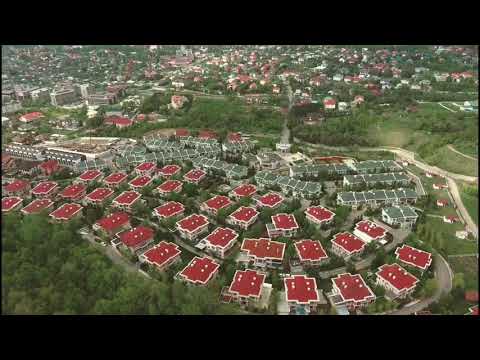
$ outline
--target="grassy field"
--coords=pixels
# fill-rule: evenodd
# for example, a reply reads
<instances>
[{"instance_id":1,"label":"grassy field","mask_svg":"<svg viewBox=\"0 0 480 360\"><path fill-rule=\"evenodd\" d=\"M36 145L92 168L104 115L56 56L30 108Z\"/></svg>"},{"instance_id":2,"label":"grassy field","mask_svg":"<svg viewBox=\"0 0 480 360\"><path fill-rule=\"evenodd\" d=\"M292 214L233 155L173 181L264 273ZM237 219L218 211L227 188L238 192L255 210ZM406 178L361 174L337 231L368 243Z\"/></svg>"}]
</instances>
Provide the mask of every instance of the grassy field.
<instances>
[{"instance_id":1,"label":"grassy field","mask_svg":"<svg viewBox=\"0 0 480 360\"><path fill-rule=\"evenodd\" d=\"M460 188L462 201L470 215L477 225L478 226L478 210L479 201L478 196L478 188L475 188L477 191L476 193L477 195L476 197L472 192L466 190L472 187L470 186L469 186L464 183L460 183Z\"/></svg>"},{"instance_id":2,"label":"grassy field","mask_svg":"<svg viewBox=\"0 0 480 360\"><path fill-rule=\"evenodd\" d=\"M450 257L448 260L451 267L454 273L463 273L465 280L465 288L469 290L478 290L478 275L479 265L477 256L464 256L462 257Z\"/></svg>"},{"instance_id":3,"label":"grassy field","mask_svg":"<svg viewBox=\"0 0 480 360\"><path fill-rule=\"evenodd\" d=\"M438 149L436 153L429 157L423 159L429 164L446 170L452 172L472 176L477 176L478 172L478 162L474 160L466 158L452 151L446 146L445 146Z\"/></svg>"}]
</instances>

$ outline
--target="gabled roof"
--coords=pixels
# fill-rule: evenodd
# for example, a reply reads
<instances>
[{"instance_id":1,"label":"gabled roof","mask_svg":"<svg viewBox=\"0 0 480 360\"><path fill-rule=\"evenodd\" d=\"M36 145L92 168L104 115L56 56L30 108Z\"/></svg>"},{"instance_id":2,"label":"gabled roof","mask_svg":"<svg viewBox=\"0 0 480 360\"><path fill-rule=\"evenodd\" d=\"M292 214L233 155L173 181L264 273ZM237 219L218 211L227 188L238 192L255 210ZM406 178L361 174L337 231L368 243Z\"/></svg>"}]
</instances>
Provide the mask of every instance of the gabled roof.
<instances>
[{"instance_id":1,"label":"gabled roof","mask_svg":"<svg viewBox=\"0 0 480 360\"><path fill-rule=\"evenodd\" d=\"M96 221L96 225L108 231L112 231L116 229L121 227L126 224L130 221L130 215L125 212L119 211L121 212L116 212L112 213L101 219Z\"/></svg>"},{"instance_id":2,"label":"gabled roof","mask_svg":"<svg viewBox=\"0 0 480 360\"><path fill-rule=\"evenodd\" d=\"M125 231L119 234L118 235L123 244L129 247L136 247L141 246L154 237L154 232L151 228L143 226L138 226L138 227Z\"/></svg>"},{"instance_id":3,"label":"gabled roof","mask_svg":"<svg viewBox=\"0 0 480 360\"><path fill-rule=\"evenodd\" d=\"M390 265L389 264L385 264L380 267L377 272L376 275L382 278L393 286L393 287L399 291L413 289L419 281L416 277L409 273L400 266L395 263Z\"/></svg>"},{"instance_id":4,"label":"gabled roof","mask_svg":"<svg viewBox=\"0 0 480 360\"><path fill-rule=\"evenodd\" d=\"M67 203L56 209L56 210L49 214L52 218L59 220L68 220L70 219L79 212L83 209L83 207L77 204L73 203Z\"/></svg>"},{"instance_id":5,"label":"gabled roof","mask_svg":"<svg viewBox=\"0 0 480 360\"><path fill-rule=\"evenodd\" d=\"M360 274L351 275L350 273L343 273L332 279L332 281L338 290L341 296L344 301L351 301L358 302L367 301L375 298L375 296L371 289L367 286Z\"/></svg>"},{"instance_id":6,"label":"gabled roof","mask_svg":"<svg viewBox=\"0 0 480 360\"><path fill-rule=\"evenodd\" d=\"M398 259L405 263L419 268L423 270L427 269L431 265L432 259L432 255L429 253L422 250L417 249L407 245L403 245L402 247L398 247L395 251L397 258Z\"/></svg>"}]
</instances>

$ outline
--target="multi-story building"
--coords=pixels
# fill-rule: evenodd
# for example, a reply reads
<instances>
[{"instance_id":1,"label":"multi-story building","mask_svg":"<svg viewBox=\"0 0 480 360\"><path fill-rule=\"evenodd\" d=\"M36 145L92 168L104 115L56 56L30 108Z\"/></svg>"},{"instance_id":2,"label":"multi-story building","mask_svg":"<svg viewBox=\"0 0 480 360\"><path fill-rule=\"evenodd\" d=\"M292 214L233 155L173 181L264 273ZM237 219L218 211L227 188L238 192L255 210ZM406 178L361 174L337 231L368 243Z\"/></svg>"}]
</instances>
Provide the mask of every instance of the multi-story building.
<instances>
[{"instance_id":1,"label":"multi-story building","mask_svg":"<svg viewBox=\"0 0 480 360\"><path fill-rule=\"evenodd\" d=\"M307 315L313 312L316 312L320 299L319 291L317 288L316 279L308 277L304 275L295 275L293 276L284 278L285 297L290 310L290 314L303 314Z\"/></svg>"},{"instance_id":2,"label":"multi-story building","mask_svg":"<svg viewBox=\"0 0 480 360\"><path fill-rule=\"evenodd\" d=\"M271 217L273 223L266 224L268 235L272 238L281 236L290 237L295 235L299 227L293 214L288 214L282 213L280 214L276 214Z\"/></svg>"},{"instance_id":3,"label":"multi-story building","mask_svg":"<svg viewBox=\"0 0 480 360\"><path fill-rule=\"evenodd\" d=\"M211 258L207 257L199 258L201 257L194 257L186 267L176 275L176 279L192 285L199 285L204 286L215 277L219 270L220 264Z\"/></svg>"},{"instance_id":4,"label":"multi-story building","mask_svg":"<svg viewBox=\"0 0 480 360\"><path fill-rule=\"evenodd\" d=\"M311 223L317 226L322 226L327 225L332 223L335 215L335 213L324 207L320 206L310 206L305 211L306 219Z\"/></svg>"},{"instance_id":5,"label":"multi-story building","mask_svg":"<svg viewBox=\"0 0 480 360\"><path fill-rule=\"evenodd\" d=\"M176 223L176 227L179 232L180 236L191 241L195 241L201 234L205 233L208 229L209 221L205 216L197 214L193 214L181 220Z\"/></svg>"},{"instance_id":6,"label":"multi-story building","mask_svg":"<svg viewBox=\"0 0 480 360\"><path fill-rule=\"evenodd\" d=\"M235 302L239 304L243 307L252 306L256 307L261 306L268 307L268 301L271 291L271 284L265 283L266 274L252 270L237 270L235 274L232 282L228 288L224 287L222 291L222 301L227 303L231 302Z\"/></svg>"},{"instance_id":7,"label":"multi-story building","mask_svg":"<svg viewBox=\"0 0 480 360\"><path fill-rule=\"evenodd\" d=\"M259 215L258 211L251 207L240 207L235 211L227 217L227 222L232 225L240 227L242 229L247 230L257 219Z\"/></svg>"},{"instance_id":8,"label":"multi-story building","mask_svg":"<svg viewBox=\"0 0 480 360\"><path fill-rule=\"evenodd\" d=\"M38 213L44 210L51 209L49 208L53 207L54 203L51 199L45 198L43 199L36 199L29 203L28 205L21 209L21 213L25 215L28 215Z\"/></svg>"},{"instance_id":9,"label":"multi-story building","mask_svg":"<svg viewBox=\"0 0 480 360\"><path fill-rule=\"evenodd\" d=\"M73 103L74 102L78 99L77 94L73 88L65 88L67 89L54 90L54 91L50 93L51 104L54 106L61 106L67 104Z\"/></svg>"},{"instance_id":10,"label":"multi-story building","mask_svg":"<svg viewBox=\"0 0 480 360\"><path fill-rule=\"evenodd\" d=\"M84 201L85 205L89 204L96 205L102 205L103 201L110 197L115 193L112 189L104 187L104 188L100 187L95 189L85 196Z\"/></svg>"},{"instance_id":11,"label":"multi-story building","mask_svg":"<svg viewBox=\"0 0 480 360\"><path fill-rule=\"evenodd\" d=\"M280 268L282 264L284 256L286 244L281 242L274 241L264 238L258 239L244 239L241 248L242 253L245 257L246 263L263 269L268 268Z\"/></svg>"},{"instance_id":12,"label":"multi-story building","mask_svg":"<svg viewBox=\"0 0 480 360\"><path fill-rule=\"evenodd\" d=\"M385 264L380 267L376 273L376 284L382 286L386 291L385 296L391 300L398 298L405 298L414 291L416 286L419 281L416 277L409 273L396 263L392 264Z\"/></svg>"},{"instance_id":13,"label":"multi-story building","mask_svg":"<svg viewBox=\"0 0 480 360\"><path fill-rule=\"evenodd\" d=\"M329 297L330 300L333 306L337 307L342 305L347 307L348 311L354 311L367 305L375 301L376 297L372 290L367 285L359 273L354 275L348 273L343 273L332 279L332 292Z\"/></svg>"},{"instance_id":14,"label":"multi-story building","mask_svg":"<svg viewBox=\"0 0 480 360\"><path fill-rule=\"evenodd\" d=\"M111 105L116 103L117 98L116 98L115 94L111 93L107 93L105 92L103 93L96 93L87 95L86 99L89 106L107 105Z\"/></svg>"},{"instance_id":15,"label":"multi-story building","mask_svg":"<svg viewBox=\"0 0 480 360\"><path fill-rule=\"evenodd\" d=\"M338 256L343 258L348 259L353 256L361 254L365 250L366 243L354 235L346 232L335 234L331 242L331 251Z\"/></svg>"},{"instance_id":16,"label":"multi-story building","mask_svg":"<svg viewBox=\"0 0 480 360\"><path fill-rule=\"evenodd\" d=\"M57 221L68 221L74 218L80 217L82 215L82 211L83 207L77 204L73 203L66 203L48 215L54 220Z\"/></svg>"},{"instance_id":17,"label":"multi-story building","mask_svg":"<svg viewBox=\"0 0 480 360\"><path fill-rule=\"evenodd\" d=\"M83 199L86 194L86 186L82 184L71 184L62 190L59 194L60 197L67 200L73 201L77 201Z\"/></svg>"},{"instance_id":18,"label":"multi-story building","mask_svg":"<svg viewBox=\"0 0 480 360\"><path fill-rule=\"evenodd\" d=\"M343 184L345 187L352 186L365 186L369 187L379 185L385 185L406 186L410 183L410 179L405 173L399 172L393 172L391 173L366 174L352 175L345 175L343 179Z\"/></svg>"},{"instance_id":19,"label":"multi-story building","mask_svg":"<svg viewBox=\"0 0 480 360\"><path fill-rule=\"evenodd\" d=\"M47 197L52 197L58 191L59 187L58 188L58 183L51 181L44 181L46 182L41 182L36 185L32 190L31 192L33 196L38 197L46 198Z\"/></svg>"},{"instance_id":20,"label":"multi-story building","mask_svg":"<svg viewBox=\"0 0 480 360\"><path fill-rule=\"evenodd\" d=\"M158 207L154 208L152 215L158 217L159 220L166 219L175 218L175 219L179 217L184 213L185 209L184 205L178 202L173 201L169 201Z\"/></svg>"},{"instance_id":21,"label":"multi-story building","mask_svg":"<svg viewBox=\"0 0 480 360\"><path fill-rule=\"evenodd\" d=\"M124 191L113 200L112 205L113 206L121 209L127 211L131 211L132 208L137 201L140 201L141 195L141 194L135 191Z\"/></svg>"},{"instance_id":22,"label":"multi-story building","mask_svg":"<svg viewBox=\"0 0 480 360\"><path fill-rule=\"evenodd\" d=\"M374 208L385 205L411 204L415 203L418 197L417 193L413 190L409 189L399 189L395 190L373 190L361 192L341 192L337 193L337 204L344 206L352 206L352 208L356 208L360 205L365 205Z\"/></svg>"},{"instance_id":23,"label":"multi-story building","mask_svg":"<svg viewBox=\"0 0 480 360\"><path fill-rule=\"evenodd\" d=\"M269 193L260 197L256 199L255 199L257 203L257 208L268 208L273 209L277 208L283 203L284 199L280 194L273 192L269 192Z\"/></svg>"},{"instance_id":24,"label":"multi-story building","mask_svg":"<svg viewBox=\"0 0 480 360\"><path fill-rule=\"evenodd\" d=\"M156 188L155 190L159 193L159 195L163 197L167 196L172 193L179 193L181 192L183 187L183 183L181 181L177 180L167 180Z\"/></svg>"},{"instance_id":25,"label":"multi-story building","mask_svg":"<svg viewBox=\"0 0 480 360\"><path fill-rule=\"evenodd\" d=\"M148 227L143 226L139 226L116 234L120 240L122 244L126 247L133 253L145 247L154 241L154 230Z\"/></svg>"},{"instance_id":26,"label":"multi-story building","mask_svg":"<svg viewBox=\"0 0 480 360\"><path fill-rule=\"evenodd\" d=\"M401 228L412 228L415 224L419 216L412 207L408 206L390 206L382 209L382 221L392 226L398 226Z\"/></svg>"},{"instance_id":27,"label":"multi-story building","mask_svg":"<svg viewBox=\"0 0 480 360\"><path fill-rule=\"evenodd\" d=\"M402 247L399 247L395 250L396 258L406 264L424 271L431 265L432 261L432 257L431 253L418 249L412 247L407 245L403 245Z\"/></svg>"},{"instance_id":28,"label":"multi-story building","mask_svg":"<svg viewBox=\"0 0 480 360\"><path fill-rule=\"evenodd\" d=\"M329 261L329 257L321 244L320 241L316 241L308 239L303 239L305 240L298 241L294 243L295 248L299 258L302 265L310 267L311 266L319 266Z\"/></svg>"},{"instance_id":29,"label":"multi-story building","mask_svg":"<svg viewBox=\"0 0 480 360\"><path fill-rule=\"evenodd\" d=\"M228 251L232 248L239 236L239 234L230 228L226 228L218 227L211 233L197 244L196 247L203 249L209 253L213 255L223 259L226 255Z\"/></svg>"},{"instance_id":30,"label":"multi-story building","mask_svg":"<svg viewBox=\"0 0 480 360\"><path fill-rule=\"evenodd\" d=\"M219 210L226 208L233 204L233 203L228 197L221 195L217 195L212 198L202 203L200 207L201 211L203 211L210 215L215 216L217 215Z\"/></svg>"},{"instance_id":31,"label":"multi-story building","mask_svg":"<svg viewBox=\"0 0 480 360\"><path fill-rule=\"evenodd\" d=\"M182 260L180 256L181 252L179 246L174 243L162 241L156 245L148 250L142 253L139 257L139 261L142 263L146 263L152 266L159 271L163 271L173 264Z\"/></svg>"},{"instance_id":32,"label":"multi-story building","mask_svg":"<svg viewBox=\"0 0 480 360\"><path fill-rule=\"evenodd\" d=\"M4 212L8 212L20 209L22 206L23 199L19 197L15 196L11 196L9 197L3 197L2 200L2 213Z\"/></svg>"},{"instance_id":33,"label":"multi-story building","mask_svg":"<svg viewBox=\"0 0 480 360\"><path fill-rule=\"evenodd\" d=\"M120 212L115 212L108 215L96 221L93 225L93 230L101 234L103 233L108 236L111 236L115 234L131 228L130 220L130 216L127 212L118 211Z\"/></svg>"},{"instance_id":34,"label":"multi-story building","mask_svg":"<svg viewBox=\"0 0 480 360\"><path fill-rule=\"evenodd\" d=\"M367 244L373 241L380 242L384 239L387 234L387 230L375 223L368 220L364 220L357 223L354 230L353 234L359 238Z\"/></svg>"}]
</instances>

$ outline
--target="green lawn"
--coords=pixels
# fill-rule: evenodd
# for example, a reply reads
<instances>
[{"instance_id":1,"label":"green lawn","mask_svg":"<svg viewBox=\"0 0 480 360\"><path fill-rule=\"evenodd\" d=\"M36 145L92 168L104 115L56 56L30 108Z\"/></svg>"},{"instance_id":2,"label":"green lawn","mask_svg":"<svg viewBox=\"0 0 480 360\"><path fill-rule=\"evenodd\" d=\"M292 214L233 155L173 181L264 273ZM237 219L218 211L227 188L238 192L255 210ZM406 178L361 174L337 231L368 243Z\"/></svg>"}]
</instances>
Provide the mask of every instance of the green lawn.
<instances>
[{"instance_id":1,"label":"green lawn","mask_svg":"<svg viewBox=\"0 0 480 360\"><path fill-rule=\"evenodd\" d=\"M478 162L474 160L466 158L450 150L447 146L443 146L436 151L436 153L430 156L423 159L426 162L431 165L436 166L445 170L456 173L471 176L477 176L478 172Z\"/></svg>"},{"instance_id":2,"label":"green lawn","mask_svg":"<svg viewBox=\"0 0 480 360\"><path fill-rule=\"evenodd\" d=\"M477 189L477 196L473 195L475 194L468 191L466 190L471 187L464 184L465 183L460 183L461 195L462 201L470 215L477 225L478 227L478 207L479 203L478 194L478 188L474 188Z\"/></svg>"},{"instance_id":3,"label":"green lawn","mask_svg":"<svg viewBox=\"0 0 480 360\"><path fill-rule=\"evenodd\" d=\"M449 257L448 261L454 273L463 273L465 280L465 288L469 290L478 290L478 273L479 267L478 258L475 256L466 256L464 257Z\"/></svg>"}]
</instances>

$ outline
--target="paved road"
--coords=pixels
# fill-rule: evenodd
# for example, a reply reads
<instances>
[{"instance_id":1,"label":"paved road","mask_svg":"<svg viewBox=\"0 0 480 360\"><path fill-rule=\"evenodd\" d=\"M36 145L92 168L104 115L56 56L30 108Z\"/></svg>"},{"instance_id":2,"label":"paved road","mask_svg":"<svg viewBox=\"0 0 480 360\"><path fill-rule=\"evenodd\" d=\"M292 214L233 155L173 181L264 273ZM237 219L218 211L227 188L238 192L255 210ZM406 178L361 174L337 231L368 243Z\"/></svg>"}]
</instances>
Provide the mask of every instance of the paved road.
<instances>
[{"instance_id":1,"label":"paved road","mask_svg":"<svg viewBox=\"0 0 480 360\"><path fill-rule=\"evenodd\" d=\"M464 154L457 150L451 145L447 145L448 148L452 151L462 156L472 160L477 161L478 159L474 157Z\"/></svg>"},{"instance_id":2,"label":"paved road","mask_svg":"<svg viewBox=\"0 0 480 360\"><path fill-rule=\"evenodd\" d=\"M437 254L435 258L434 266L435 276L438 283L438 287L435 293L432 297L423 300L410 306L403 307L402 309L396 310L386 314L388 315L410 315L414 313L422 310L428 307L433 303L438 301L443 295L449 293L452 289L453 274L447 262L441 255Z\"/></svg>"},{"instance_id":3,"label":"paved road","mask_svg":"<svg viewBox=\"0 0 480 360\"><path fill-rule=\"evenodd\" d=\"M452 196L457 207L458 211L464 220L466 224L468 229L473 233L476 239L478 239L478 229L477 225L473 220L462 202L459 190L455 181L447 177L447 182L449 187L449 191Z\"/></svg>"}]
</instances>

